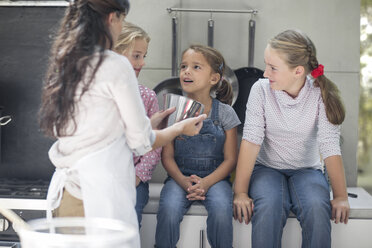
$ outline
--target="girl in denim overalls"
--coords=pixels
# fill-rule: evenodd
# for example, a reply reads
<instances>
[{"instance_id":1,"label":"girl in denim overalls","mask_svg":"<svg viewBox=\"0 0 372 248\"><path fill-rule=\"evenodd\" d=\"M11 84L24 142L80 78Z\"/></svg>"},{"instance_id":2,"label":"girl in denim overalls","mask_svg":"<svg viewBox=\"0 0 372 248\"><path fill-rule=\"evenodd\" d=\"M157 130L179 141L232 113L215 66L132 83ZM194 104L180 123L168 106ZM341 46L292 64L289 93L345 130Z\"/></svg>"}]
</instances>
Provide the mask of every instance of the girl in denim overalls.
<instances>
[{"instance_id":1,"label":"girl in denim overalls","mask_svg":"<svg viewBox=\"0 0 372 248\"><path fill-rule=\"evenodd\" d=\"M193 203L198 201L204 205L208 212L207 225L207 234L208 240L212 247L232 248L232 189L228 179L230 172L234 169L237 158L237 126L240 122L236 114L230 105L232 100L232 88L222 77L225 67L225 62L221 54L216 50L210 47L194 45L183 52L180 74L180 81L183 91L187 93L187 96L204 104L206 113L209 117L203 122L203 126L199 135L192 137L182 135L177 137L173 143L163 147L162 162L169 175L161 192L157 221L156 238L156 247L175 247L179 238L179 227L184 215ZM217 99L210 97L214 90Z\"/></svg>"}]
</instances>

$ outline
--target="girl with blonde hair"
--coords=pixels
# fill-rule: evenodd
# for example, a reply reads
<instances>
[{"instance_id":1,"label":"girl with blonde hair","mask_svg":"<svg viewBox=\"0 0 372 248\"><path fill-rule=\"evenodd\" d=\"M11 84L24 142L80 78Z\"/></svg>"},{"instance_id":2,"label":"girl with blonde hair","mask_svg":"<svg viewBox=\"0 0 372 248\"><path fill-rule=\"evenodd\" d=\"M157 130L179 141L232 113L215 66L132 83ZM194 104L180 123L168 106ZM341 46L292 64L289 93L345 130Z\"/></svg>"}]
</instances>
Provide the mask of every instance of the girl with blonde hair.
<instances>
[{"instance_id":1,"label":"girl with blonde hair","mask_svg":"<svg viewBox=\"0 0 372 248\"><path fill-rule=\"evenodd\" d=\"M123 27L116 44L114 50L118 53L127 57L133 68L138 78L140 72L145 63L145 58L147 54L148 46L150 39L149 35L144 30L138 26L129 22L124 22ZM147 153L141 156L133 156L136 175L136 189L137 193L136 198L136 210L139 224L141 227L142 212L148 201L149 197L149 187L148 183L156 166L159 162L161 157L161 148L158 148ZM155 113L159 111L158 100L155 92L142 84L138 84L139 90L145 108L146 114L149 118Z\"/></svg>"},{"instance_id":2,"label":"girl with blonde hair","mask_svg":"<svg viewBox=\"0 0 372 248\"><path fill-rule=\"evenodd\" d=\"M346 115L336 85L324 75L324 67L317 60L315 47L311 40L302 32L294 30L286 30L270 40L265 50L264 57L266 65L264 78L253 84L247 104L245 123L238 161L234 189L234 215L236 219L247 224L252 220L252 247L281 247L281 236L290 210L295 214L302 227L302 247L331 247L331 218L337 223L348 223L349 205L340 146L340 126ZM328 183L321 158L324 160L332 188L333 198L331 201Z\"/></svg>"}]
</instances>

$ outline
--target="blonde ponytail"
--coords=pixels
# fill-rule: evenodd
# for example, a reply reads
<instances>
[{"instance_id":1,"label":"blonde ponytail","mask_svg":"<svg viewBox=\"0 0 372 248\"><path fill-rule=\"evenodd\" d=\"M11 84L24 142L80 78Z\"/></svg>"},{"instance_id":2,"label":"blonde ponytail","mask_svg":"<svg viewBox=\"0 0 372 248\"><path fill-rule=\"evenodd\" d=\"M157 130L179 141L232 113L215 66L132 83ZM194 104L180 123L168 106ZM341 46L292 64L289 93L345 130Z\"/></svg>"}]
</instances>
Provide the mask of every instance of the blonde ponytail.
<instances>
[{"instance_id":1,"label":"blonde ponytail","mask_svg":"<svg viewBox=\"0 0 372 248\"><path fill-rule=\"evenodd\" d=\"M339 94L339 91L336 85L324 75L322 75L317 78L314 83L316 87L320 87L322 98L325 106L327 118L332 124L339 125L344 121L345 117L345 111L341 98Z\"/></svg>"}]
</instances>

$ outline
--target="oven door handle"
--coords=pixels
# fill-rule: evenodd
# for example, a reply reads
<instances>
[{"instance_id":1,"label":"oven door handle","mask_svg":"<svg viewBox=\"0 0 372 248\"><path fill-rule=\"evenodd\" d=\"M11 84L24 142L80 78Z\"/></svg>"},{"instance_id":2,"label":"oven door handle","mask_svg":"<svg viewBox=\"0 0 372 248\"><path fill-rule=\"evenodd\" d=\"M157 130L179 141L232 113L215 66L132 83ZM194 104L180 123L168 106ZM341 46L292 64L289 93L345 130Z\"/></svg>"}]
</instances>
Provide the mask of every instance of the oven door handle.
<instances>
[{"instance_id":1,"label":"oven door handle","mask_svg":"<svg viewBox=\"0 0 372 248\"><path fill-rule=\"evenodd\" d=\"M8 116L4 116L0 117L0 126L3 126L8 124L12 119L12 118L9 114Z\"/></svg>"}]
</instances>

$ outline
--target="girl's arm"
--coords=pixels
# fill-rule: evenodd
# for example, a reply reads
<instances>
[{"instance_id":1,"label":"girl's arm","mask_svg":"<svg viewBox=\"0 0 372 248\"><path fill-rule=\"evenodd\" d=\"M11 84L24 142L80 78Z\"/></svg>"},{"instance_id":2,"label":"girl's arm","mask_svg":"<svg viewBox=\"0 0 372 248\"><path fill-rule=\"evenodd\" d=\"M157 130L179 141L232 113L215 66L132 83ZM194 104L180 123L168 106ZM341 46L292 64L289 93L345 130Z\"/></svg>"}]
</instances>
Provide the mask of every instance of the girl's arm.
<instances>
[{"instance_id":1,"label":"girl's arm","mask_svg":"<svg viewBox=\"0 0 372 248\"><path fill-rule=\"evenodd\" d=\"M349 214L349 207L344 171L341 154L340 141L339 143L340 135L340 126L330 123L326 115L325 106L321 97L319 100L319 108L318 135L319 149L321 154L324 159L331 184L333 192L333 200L331 201L332 211L332 219L335 220L335 223L342 222L347 223Z\"/></svg>"},{"instance_id":2,"label":"girl's arm","mask_svg":"<svg viewBox=\"0 0 372 248\"><path fill-rule=\"evenodd\" d=\"M349 215L350 207L348 201L348 197L346 188L346 184L344 170L342 161L342 157L340 155L336 155L328 157L324 160L325 162L330 181L333 193L333 200L331 200L332 210L332 219L337 223L341 222L347 224Z\"/></svg>"},{"instance_id":3,"label":"girl's arm","mask_svg":"<svg viewBox=\"0 0 372 248\"><path fill-rule=\"evenodd\" d=\"M216 183L226 178L231 172L235 168L237 159L237 128L235 127L231 129L224 132L226 137L224 145L224 161L218 166L216 170L207 176L203 178L201 178L195 175L190 176L195 184L190 189L191 194L188 195L188 199L193 200L198 200L194 197L197 197L196 189L200 189L202 194L205 195L209 188Z\"/></svg>"},{"instance_id":4,"label":"girl's arm","mask_svg":"<svg viewBox=\"0 0 372 248\"><path fill-rule=\"evenodd\" d=\"M189 186L190 188L192 184L189 178L189 177L184 176L181 171L180 171L176 162L174 159L174 146L173 142L171 142L162 148L162 162L163 166L169 175L170 176L187 192L188 192Z\"/></svg>"},{"instance_id":5,"label":"girl's arm","mask_svg":"<svg viewBox=\"0 0 372 248\"><path fill-rule=\"evenodd\" d=\"M243 139L241 143L236 171L236 176L234 186L234 198L233 202L234 212L234 218L239 220L240 224L242 221L242 216L243 216L245 223L248 224L251 218L253 210L253 204L252 200L248 195L249 184L251 176L255 163L257 157L260 149L259 145L252 143Z\"/></svg>"}]
</instances>

